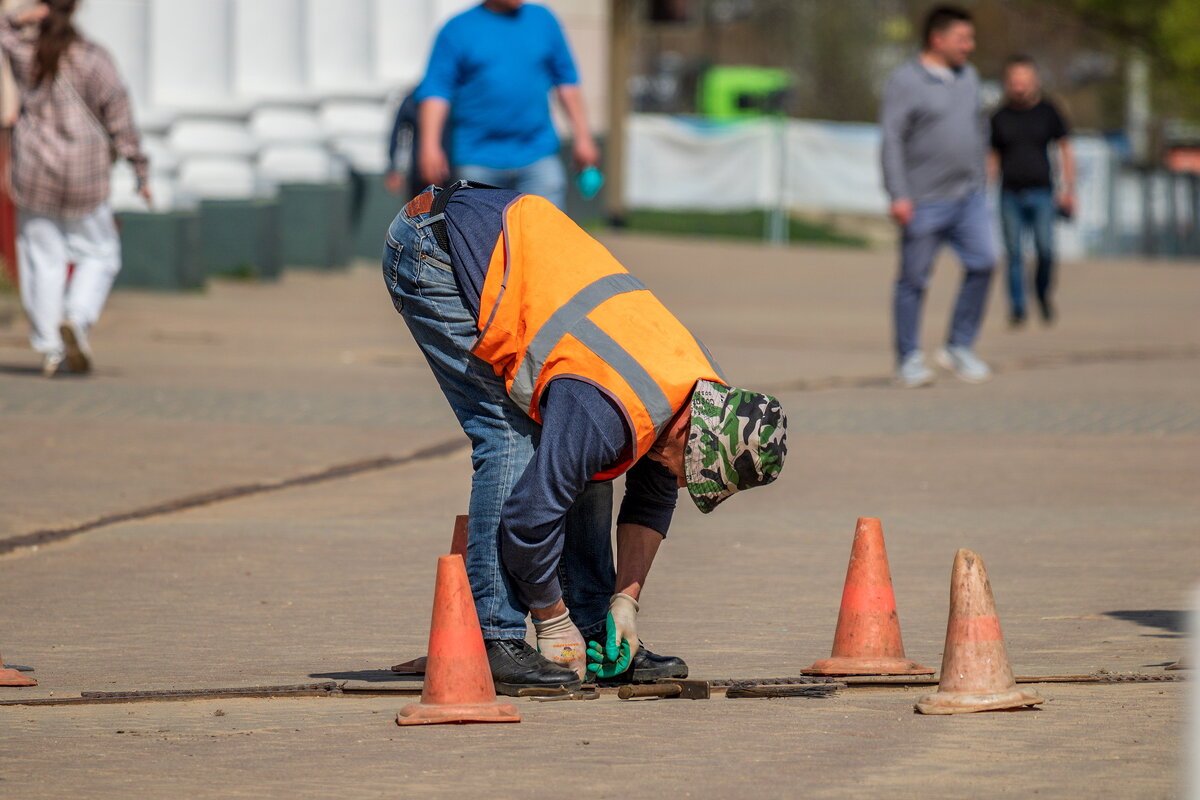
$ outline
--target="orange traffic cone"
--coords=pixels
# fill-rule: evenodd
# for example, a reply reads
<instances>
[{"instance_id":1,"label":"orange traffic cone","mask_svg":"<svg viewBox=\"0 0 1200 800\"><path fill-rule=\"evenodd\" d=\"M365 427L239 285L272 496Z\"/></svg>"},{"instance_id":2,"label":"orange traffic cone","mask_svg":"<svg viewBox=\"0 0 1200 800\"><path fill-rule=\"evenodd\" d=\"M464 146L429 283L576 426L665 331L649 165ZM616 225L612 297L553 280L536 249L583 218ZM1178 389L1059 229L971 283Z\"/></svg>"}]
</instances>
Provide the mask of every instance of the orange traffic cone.
<instances>
[{"instance_id":1,"label":"orange traffic cone","mask_svg":"<svg viewBox=\"0 0 1200 800\"><path fill-rule=\"evenodd\" d=\"M420 702L406 706L397 715L399 725L427 724L449 722L520 722L520 717L514 705L497 701L483 640L463 559L459 554L439 557L428 653L427 676Z\"/></svg>"},{"instance_id":2,"label":"orange traffic cone","mask_svg":"<svg viewBox=\"0 0 1200 800\"><path fill-rule=\"evenodd\" d=\"M1032 692L1018 689L1011 670L984 563L978 555L965 549L958 549L953 566L948 624L938 692L920 698L915 709L924 714L951 714L1015 708L1043 703L1043 699Z\"/></svg>"},{"instance_id":3,"label":"orange traffic cone","mask_svg":"<svg viewBox=\"0 0 1200 800\"><path fill-rule=\"evenodd\" d=\"M450 553L462 556L465 560L467 549L469 515L457 515L453 531ZM421 656L395 665L390 668L392 672L404 675L425 675L427 666L427 656Z\"/></svg>"},{"instance_id":4,"label":"orange traffic cone","mask_svg":"<svg viewBox=\"0 0 1200 800\"><path fill-rule=\"evenodd\" d=\"M34 679L26 676L16 669L10 668L5 668L2 656L0 656L0 686L15 687L36 686L38 682Z\"/></svg>"},{"instance_id":5,"label":"orange traffic cone","mask_svg":"<svg viewBox=\"0 0 1200 800\"><path fill-rule=\"evenodd\" d=\"M859 518L857 522L831 657L817 662L801 672L816 675L901 675L932 674L934 670L907 659L904 652L880 520L875 518Z\"/></svg>"}]
</instances>

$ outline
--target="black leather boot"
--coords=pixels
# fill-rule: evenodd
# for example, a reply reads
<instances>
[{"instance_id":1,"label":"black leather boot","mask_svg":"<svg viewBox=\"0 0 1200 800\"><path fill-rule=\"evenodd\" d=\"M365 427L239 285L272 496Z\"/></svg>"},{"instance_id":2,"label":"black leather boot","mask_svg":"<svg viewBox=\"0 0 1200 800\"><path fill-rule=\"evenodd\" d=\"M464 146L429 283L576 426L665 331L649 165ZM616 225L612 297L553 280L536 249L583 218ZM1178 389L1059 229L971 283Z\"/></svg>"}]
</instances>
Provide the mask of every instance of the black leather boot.
<instances>
[{"instance_id":1,"label":"black leather boot","mask_svg":"<svg viewBox=\"0 0 1200 800\"><path fill-rule=\"evenodd\" d=\"M508 696L520 696L554 694L578 690L582 683L574 671L557 665L549 661L523 640L507 639L503 640L485 640L485 646L496 692Z\"/></svg>"},{"instance_id":2,"label":"black leather boot","mask_svg":"<svg viewBox=\"0 0 1200 800\"><path fill-rule=\"evenodd\" d=\"M597 680L599 685L614 685L630 683L647 683L666 678L682 679L688 677L688 668L685 662L678 657L659 655L648 650L643 644L633 658L631 666L624 673L610 678Z\"/></svg>"}]
</instances>

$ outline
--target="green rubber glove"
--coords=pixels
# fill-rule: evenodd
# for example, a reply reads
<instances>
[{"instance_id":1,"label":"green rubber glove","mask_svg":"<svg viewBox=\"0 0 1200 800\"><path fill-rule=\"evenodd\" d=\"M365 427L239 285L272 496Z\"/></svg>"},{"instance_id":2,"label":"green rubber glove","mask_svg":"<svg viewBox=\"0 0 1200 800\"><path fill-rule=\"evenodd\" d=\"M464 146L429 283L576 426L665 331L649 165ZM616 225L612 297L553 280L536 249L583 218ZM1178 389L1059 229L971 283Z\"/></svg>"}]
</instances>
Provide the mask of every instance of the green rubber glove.
<instances>
[{"instance_id":1,"label":"green rubber glove","mask_svg":"<svg viewBox=\"0 0 1200 800\"><path fill-rule=\"evenodd\" d=\"M620 646L618 658L615 662L605 661L605 649L598 642L589 642L588 654L589 662L587 668L590 677L609 678L619 675L626 671L632 661L628 641L623 641Z\"/></svg>"},{"instance_id":2,"label":"green rubber glove","mask_svg":"<svg viewBox=\"0 0 1200 800\"><path fill-rule=\"evenodd\" d=\"M612 596L609 603L608 624L609 639L606 645L606 655L608 661L616 662L620 658L619 644L627 641L631 655L635 654L641 645L636 626L640 606L634 598L624 593L617 593Z\"/></svg>"},{"instance_id":3,"label":"green rubber glove","mask_svg":"<svg viewBox=\"0 0 1200 800\"><path fill-rule=\"evenodd\" d=\"M636 651L629 639L623 639L618 643L618 628L611 611L608 616L607 639L604 645L594 641L589 641L587 650L588 662L587 669L589 674L595 677L610 678L625 672L629 667Z\"/></svg>"}]
</instances>

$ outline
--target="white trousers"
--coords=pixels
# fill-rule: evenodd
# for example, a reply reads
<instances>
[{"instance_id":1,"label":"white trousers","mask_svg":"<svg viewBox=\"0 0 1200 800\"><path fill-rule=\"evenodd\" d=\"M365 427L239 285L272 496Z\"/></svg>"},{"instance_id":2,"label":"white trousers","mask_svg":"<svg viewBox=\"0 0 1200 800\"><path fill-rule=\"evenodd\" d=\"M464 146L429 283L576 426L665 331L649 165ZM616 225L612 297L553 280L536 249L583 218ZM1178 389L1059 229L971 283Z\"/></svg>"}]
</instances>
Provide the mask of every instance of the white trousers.
<instances>
[{"instance_id":1,"label":"white trousers","mask_svg":"<svg viewBox=\"0 0 1200 800\"><path fill-rule=\"evenodd\" d=\"M69 320L86 334L98 319L121 264L120 244L111 209L106 202L84 217L75 219L62 219L19 210L17 242L21 299L31 326L30 342L34 350L45 354L62 352L64 348L60 333L60 324ZM74 263L74 270L68 283L68 263Z\"/></svg>"}]
</instances>

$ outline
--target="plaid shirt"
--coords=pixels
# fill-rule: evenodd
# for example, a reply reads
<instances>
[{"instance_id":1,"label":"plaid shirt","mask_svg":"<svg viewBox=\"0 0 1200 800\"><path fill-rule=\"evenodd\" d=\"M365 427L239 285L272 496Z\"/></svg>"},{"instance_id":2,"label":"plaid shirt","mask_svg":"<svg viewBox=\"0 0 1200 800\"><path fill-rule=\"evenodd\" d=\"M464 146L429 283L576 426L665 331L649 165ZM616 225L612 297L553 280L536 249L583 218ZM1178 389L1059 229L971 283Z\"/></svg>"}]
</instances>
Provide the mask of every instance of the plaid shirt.
<instances>
[{"instance_id":1,"label":"plaid shirt","mask_svg":"<svg viewBox=\"0 0 1200 800\"><path fill-rule=\"evenodd\" d=\"M26 211L61 218L75 218L87 215L108 198L111 165L114 155L125 157L133 166L140 186L146 181L148 162L141 149L126 90L109 53L96 43L81 38L70 45L59 62L59 78L34 86L33 75L36 41L22 37L7 18L0 19L0 46L9 58L21 96L21 111L13 131L11 190L16 206Z\"/></svg>"}]
</instances>

